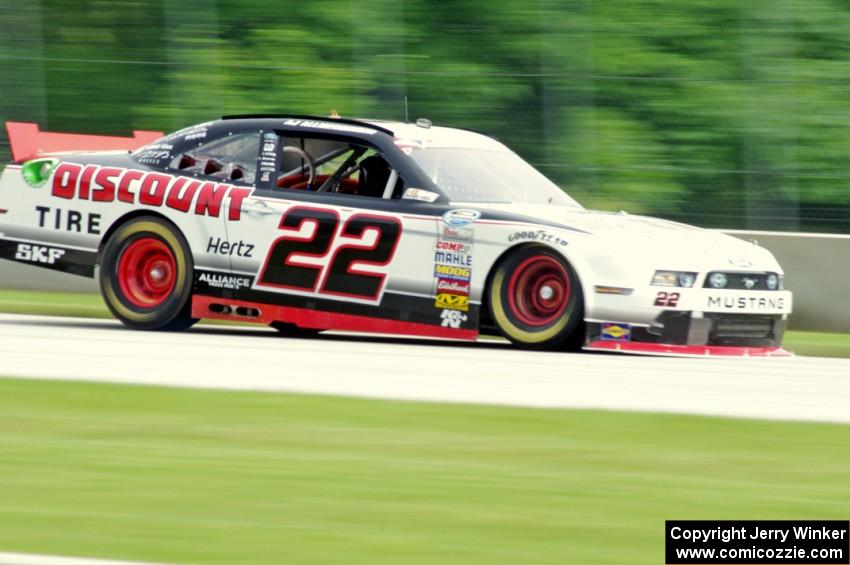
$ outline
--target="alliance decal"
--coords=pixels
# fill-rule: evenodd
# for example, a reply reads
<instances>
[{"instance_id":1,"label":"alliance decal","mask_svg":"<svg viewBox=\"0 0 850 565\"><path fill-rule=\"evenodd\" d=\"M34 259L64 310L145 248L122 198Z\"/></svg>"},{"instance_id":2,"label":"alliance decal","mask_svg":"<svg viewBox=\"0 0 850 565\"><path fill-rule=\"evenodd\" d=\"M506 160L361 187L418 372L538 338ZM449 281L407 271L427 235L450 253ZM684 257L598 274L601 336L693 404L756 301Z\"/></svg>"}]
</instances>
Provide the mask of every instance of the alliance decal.
<instances>
[{"instance_id":1,"label":"alliance decal","mask_svg":"<svg viewBox=\"0 0 850 565\"><path fill-rule=\"evenodd\" d=\"M245 275L234 275L225 273L207 272L200 272L200 274L196 274L196 283L203 284L210 288L233 290L239 290L243 288L250 288L253 283L253 277Z\"/></svg>"}]
</instances>

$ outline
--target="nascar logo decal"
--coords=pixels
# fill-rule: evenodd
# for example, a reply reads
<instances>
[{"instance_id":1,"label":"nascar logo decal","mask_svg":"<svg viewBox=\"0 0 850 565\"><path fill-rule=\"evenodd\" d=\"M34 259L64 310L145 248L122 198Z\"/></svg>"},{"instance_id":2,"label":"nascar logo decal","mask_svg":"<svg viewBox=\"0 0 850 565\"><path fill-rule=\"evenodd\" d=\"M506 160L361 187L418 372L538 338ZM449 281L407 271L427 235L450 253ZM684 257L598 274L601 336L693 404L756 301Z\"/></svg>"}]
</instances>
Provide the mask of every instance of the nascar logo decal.
<instances>
[{"instance_id":1,"label":"nascar logo decal","mask_svg":"<svg viewBox=\"0 0 850 565\"><path fill-rule=\"evenodd\" d=\"M186 213L192 212L196 215L218 217L225 201L227 202L227 220L240 221L242 201L251 193L252 189L240 188L224 183L219 183L153 172L93 165L84 166L72 163L61 163L55 168L51 193L54 197L105 202L117 201L154 207L166 207Z\"/></svg>"}]
</instances>

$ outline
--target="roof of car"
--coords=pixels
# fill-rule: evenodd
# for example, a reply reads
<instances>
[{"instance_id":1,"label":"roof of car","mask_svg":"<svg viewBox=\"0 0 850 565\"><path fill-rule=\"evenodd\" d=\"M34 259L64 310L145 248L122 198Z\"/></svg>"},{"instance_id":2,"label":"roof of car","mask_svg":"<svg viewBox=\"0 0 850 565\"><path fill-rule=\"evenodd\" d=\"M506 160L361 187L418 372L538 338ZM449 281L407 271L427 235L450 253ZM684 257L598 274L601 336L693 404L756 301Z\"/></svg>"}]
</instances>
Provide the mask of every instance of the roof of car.
<instances>
[{"instance_id":1,"label":"roof of car","mask_svg":"<svg viewBox=\"0 0 850 565\"><path fill-rule=\"evenodd\" d=\"M325 124L342 124L350 126L370 128L394 137L397 145L423 148L427 147L462 148L506 151L505 146L491 137L473 131L451 127L431 126L427 120L414 123L366 119L353 119L337 117L287 114L247 114L222 116L222 120L233 120L240 119L249 120L264 119L287 120L291 126L308 126L314 122Z\"/></svg>"}]
</instances>

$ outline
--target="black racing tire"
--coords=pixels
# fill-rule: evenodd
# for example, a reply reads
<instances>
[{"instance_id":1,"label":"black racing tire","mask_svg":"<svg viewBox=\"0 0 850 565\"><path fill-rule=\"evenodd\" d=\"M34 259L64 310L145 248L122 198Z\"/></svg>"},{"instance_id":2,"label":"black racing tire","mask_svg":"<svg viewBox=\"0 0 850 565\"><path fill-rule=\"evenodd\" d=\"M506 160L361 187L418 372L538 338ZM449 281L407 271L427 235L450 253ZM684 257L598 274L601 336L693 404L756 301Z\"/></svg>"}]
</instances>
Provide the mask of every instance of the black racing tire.
<instances>
[{"instance_id":1,"label":"black racing tire","mask_svg":"<svg viewBox=\"0 0 850 565\"><path fill-rule=\"evenodd\" d=\"M493 270L487 290L487 296L491 318L503 336L519 347L529 349L556 349L579 350L584 343L584 302L581 284L574 270L562 256L545 246L532 245L517 249L505 257Z\"/></svg>"},{"instance_id":2,"label":"black racing tire","mask_svg":"<svg viewBox=\"0 0 850 565\"><path fill-rule=\"evenodd\" d=\"M103 248L99 278L101 293L107 306L114 316L127 326L135 329L148 330L181 331L199 321L191 317L191 297L193 282L193 261L191 251L184 237L170 222L155 216L143 216L131 220L117 228Z\"/></svg>"},{"instance_id":3,"label":"black racing tire","mask_svg":"<svg viewBox=\"0 0 850 565\"><path fill-rule=\"evenodd\" d=\"M269 326L277 330L281 336L295 338L311 338L317 336L321 330L308 328L302 328L294 324L285 322L276 321L269 324Z\"/></svg>"}]
</instances>

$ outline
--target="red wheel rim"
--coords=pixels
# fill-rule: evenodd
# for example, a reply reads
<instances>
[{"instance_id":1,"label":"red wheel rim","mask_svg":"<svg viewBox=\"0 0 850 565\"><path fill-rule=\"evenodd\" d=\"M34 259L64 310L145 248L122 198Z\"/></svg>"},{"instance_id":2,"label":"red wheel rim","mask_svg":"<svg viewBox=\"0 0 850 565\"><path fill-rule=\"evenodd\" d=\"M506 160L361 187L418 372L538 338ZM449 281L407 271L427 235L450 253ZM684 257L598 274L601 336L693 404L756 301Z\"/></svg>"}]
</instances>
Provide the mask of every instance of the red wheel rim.
<instances>
[{"instance_id":1,"label":"red wheel rim","mask_svg":"<svg viewBox=\"0 0 850 565\"><path fill-rule=\"evenodd\" d=\"M545 255L537 255L528 258L521 262L512 273L507 286L508 301L511 311L520 322L530 327L546 327L558 319L565 313L571 290L569 277L563 264L553 257Z\"/></svg>"},{"instance_id":2,"label":"red wheel rim","mask_svg":"<svg viewBox=\"0 0 850 565\"><path fill-rule=\"evenodd\" d=\"M176 283L176 262L171 249L161 240L151 237L143 237L135 240L125 247L118 261L118 283L123 296L133 305L142 308L152 308L161 305L171 294Z\"/></svg>"}]
</instances>

